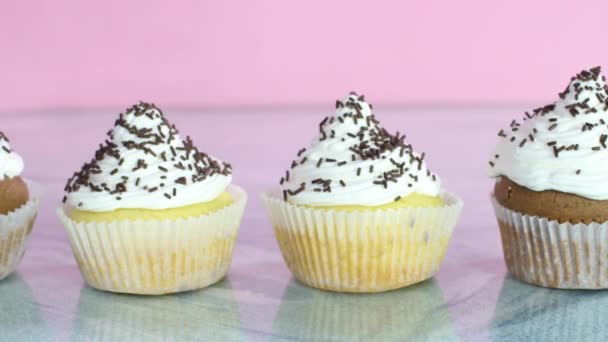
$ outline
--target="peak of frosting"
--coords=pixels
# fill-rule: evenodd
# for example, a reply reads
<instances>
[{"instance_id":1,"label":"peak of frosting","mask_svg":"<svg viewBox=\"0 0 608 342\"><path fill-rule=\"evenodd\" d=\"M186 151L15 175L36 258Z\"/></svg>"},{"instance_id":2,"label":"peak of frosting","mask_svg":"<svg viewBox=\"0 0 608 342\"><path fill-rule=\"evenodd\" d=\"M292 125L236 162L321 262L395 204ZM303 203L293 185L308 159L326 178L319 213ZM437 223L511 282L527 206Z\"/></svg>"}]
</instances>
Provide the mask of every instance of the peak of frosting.
<instances>
[{"instance_id":1,"label":"peak of frosting","mask_svg":"<svg viewBox=\"0 0 608 342\"><path fill-rule=\"evenodd\" d=\"M0 132L0 180L2 180L19 176L22 172L24 167L23 161L20 155L13 151L10 145L10 141L4 133Z\"/></svg>"},{"instance_id":2,"label":"peak of frosting","mask_svg":"<svg viewBox=\"0 0 608 342\"><path fill-rule=\"evenodd\" d=\"M166 209L210 201L218 197L231 181L231 166L197 150L189 136L182 140L176 127L168 122L161 110L152 104L140 102L130 108L117 119L113 128L107 133L108 137L95 153L94 157L69 179L65 188L67 194L64 200L67 204L82 210L95 211L110 211L121 208Z\"/></svg>"},{"instance_id":3,"label":"peak of frosting","mask_svg":"<svg viewBox=\"0 0 608 342\"><path fill-rule=\"evenodd\" d=\"M561 103L570 104L576 104L576 106L570 106L575 109L570 111L576 116L577 109L588 109L596 106L600 104L605 104L606 100L608 99L606 81L605 77L601 75L601 67L596 67L588 70L584 70L582 71L572 78L567 88L559 94L560 100L557 104Z\"/></svg>"},{"instance_id":4,"label":"peak of frosting","mask_svg":"<svg viewBox=\"0 0 608 342\"><path fill-rule=\"evenodd\" d=\"M296 159L281 180L281 188L285 200L295 203L307 205L355 205L372 206L386 204L404 197L413 192L426 195L435 196L439 194L440 186L438 178L427 169L423 154L416 153L409 144L405 144L405 135L391 134L383 128L373 114L371 105L366 102L364 96L352 92L342 100L336 101L336 111L334 115L324 118L319 125L319 133L310 146L299 151Z\"/></svg>"},{"instance_id":5,"label":"peak of frosting","mask_svg":"<svg viewBox=\"0 0 608 342\"><path fill-rule=\"evenodd\" d=\"M559 94L559 100L526 113L521 121L513 120L508 129L501 130L498 134L500 139L489 161L488 174L493 177L506 176L519 184L535 191L552 190L575 194L592 199L608 199L608 119L608 86L599 66L588 70L583 70L571 79L567 88Z\"/></svg>"}]
</instances>

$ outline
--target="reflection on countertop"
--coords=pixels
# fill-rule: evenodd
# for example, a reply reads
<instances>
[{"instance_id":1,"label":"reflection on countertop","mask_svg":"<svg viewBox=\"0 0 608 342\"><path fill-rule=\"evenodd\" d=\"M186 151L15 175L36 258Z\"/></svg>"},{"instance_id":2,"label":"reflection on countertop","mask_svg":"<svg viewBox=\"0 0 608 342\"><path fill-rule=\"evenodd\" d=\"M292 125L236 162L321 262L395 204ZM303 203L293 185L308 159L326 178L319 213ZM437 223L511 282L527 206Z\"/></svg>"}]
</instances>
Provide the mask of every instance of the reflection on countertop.
<instances>
[{"instance_id":1,"label":"reflection on countertop","mask_svg":"<svg viewBox=\"0 0 608 342\"><path fill-rule=\"evenodd\" d=\"M608 341L608 331L605 320L608 315L608 292L604 291L550 289L524 283L517 280L511 276L506 276L499 296L490 330L493 341L512 341L521 340L534 336L533 341Z\"/></svg>"},{"instance_id":2,"label":"reflection on countertop","mask_svg":"<svg viewBox=\"0 0 608 342\"><path fill-rule=\"evenodd\" d=\"M286 289L277 315L273 325L273 335L280 338L308 341L357 341L386 340L440 340L444 341L457 340L443 294L434 279L398 290L375 294L352 294L328 292L310 288L292 280Z\"/></svg>"},{"instance_id":3,"label":"reflection on countertop","mask_svg":"<svg viewBox=\"0 0 608 342\"><path fill-rule=\"evenodd\" d=\"M72 332L72 340L94 339L96 341L139 341L160 340L193 341L241 341L244 337L238 329L241 325L238 307L233 295L230 281L226 279L204 290L164 296L140 296L108 293L87 287L82 288Z\"/></svg>"},{"instance_id":4,"label":"reflection on countertop","mask_svg":"<svg viewBox=\"0 0 608 342\"><path fill-rule=\"evenodd\" d=\"M0 340L7 341L50 341L54 339L54 333L49 327L42 315L39 305L35 299L29 286L18 274L12 274L0 283Z\"/></svg>"}]
</instances>

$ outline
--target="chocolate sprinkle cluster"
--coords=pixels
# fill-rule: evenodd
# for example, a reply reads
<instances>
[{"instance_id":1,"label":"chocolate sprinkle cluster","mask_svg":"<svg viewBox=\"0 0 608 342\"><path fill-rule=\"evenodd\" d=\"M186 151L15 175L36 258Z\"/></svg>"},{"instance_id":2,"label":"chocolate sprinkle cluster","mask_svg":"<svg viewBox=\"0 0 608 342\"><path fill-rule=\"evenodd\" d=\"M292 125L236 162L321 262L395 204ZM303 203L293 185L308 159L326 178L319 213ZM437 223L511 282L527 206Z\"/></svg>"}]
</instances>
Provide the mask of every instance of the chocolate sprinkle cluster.
<instances>
[{"instance_id":1,"label":"chocolate sprinkle cluster","mask_svg":"<svg viewBox=\"0 0 608 342\"><path fill-rule=\"evenodd\" d=\"M228 163L219 162L197 149L189 136L180 144L176 127L168 122L160 109L153 104L141 102L127 109L126 113L121 113L115 123L115 128L107 133L109 139L99 146L93 159L87 163L66 182L65 190L68 195L63 198L64 204L70 194L86 189L92 192L110 194L119 202L124 193L131 191L163 192L163 196L169 200L179 195L179 189L193 183L200 182L217 174L224 175L231 175L231 167ZM140 174L150 175L149 165L156 165L154 171L160 175L154 178L154 182L150 182L148 177L140 177ZM177 178L171 175L173 170L187 171L188 176L181 176ZM152 125L134 125L129 123L142 118ZM121 128L127 132L125 136L115 139L116 131ZM141 152L128 157L123 155L134 151ZM111 177L117 174L123 175L119 177ZM104 172L109 174L100 177Z\"/></svg>"},{"instance_id":2,"label":"chocolate sprinkle cluster","mask_svg":"<svg viewBox=\"0 0 608 342\"><path fill-rule=\"evenodd\" d=\"M399 133L392 134L382 127L373 114L363 115L365 97L354 92L350 92L349 97L344 101L336 100L337 115L325 117L319 124L319 142L332 141L337 141L349 143L348 149L350 153L347 159L341 160L329 158L320 158L312 161L308 156L301 157L308 151L304 148L299 150L297 156L301 159L292 161L291 169L308 164L313 165L317 168L350 167L357 177L367 177L366 173L374 174L374 162L365 167L358 167L362 161L369 161L376 162L388 159L392 166L386 171L377 171L371 181L373 185L387 189L397 183L398 179L404 177L408 178L408 187L419 181L415 171L419 171L423 168L424 152L419 156L414 155L412 145L404 143L406 136ZM319 178L306 182L299 183L296 188L285 188L290 179L290 170L287 170L284 177L279 180L283 188L283 198L286 202L290 196L296 196L308 188L315 192L330 194L335 187L343 188L348 187L348 183L341 179ZM344 134L337 135L335 128L349 122L354 123L353 130ZM432 177L433 182L437 180L436 176L427 170L427 176ZM395 151L398 151L398 161L391 157ZM398 201L400 196L393 200ZM370 111L373 106L369 105Z\"/></svg>"},{"instance_id":3,"label":"chocolate sprinkle cluster","mask_svg":"<svg viewBox=\"0 0 608 342\"><path fill-rule=\"evenodd\" d=\"M12 150L4 144L1 143L4 142L8 143L10 142L8 138L4 133L0 131L0 144L2 144L2 150L8 154L12 154Z\"/></svg>"},{"instance_id":4,"label":"chocolate sprinkle cluster","mask_svg":"<svg viewBox=\"0 0 608 342\"><path fill-rule=\"evenodd\" d=\"M548 132L557 129L564 120L583 117L585 118L579 129L581 133L595 131L608 128L608 122L602 117L594 114L604 114L608 109L608 87L605 83L606 79L601 73L600 66L581 72L572 78L567 88L559 94L560 99L568 104L562 106L558 102L534 109L531 113L526 111L522 121L535 120L535 126L524 133L522 124L513 119L508 130L499 130L498 136L505 139L521 148L527 145L535 143L535 138L542 126ZM577 151L582 147L575 143L563 144L558 141L548 141L546 146L555 158L559 158L563 153ZM601 151L608 148L608 134L601 133L598 137L597 145L591 147L591 151ZM556 111L564 109L566 116L560 114ZM495 162L490 160L489 165L494 168ZM582 171L578 169L574 172L578 175ZM496 154L493 159L497 159L501 156Z\"/></svg>"},{"instance_id":5,"label":"chocolate sprinkle cluster","mask_svg":"<svg viewBox=\"0 0 608 342\"><path fill-rule=\"evenodd\" d=\"M10 149L9 144L10 142L8 138L4 133L0 131L0 147L4 153L8 154L9 155L14 152ZM3 174L1 179L5 179L10 177L7 176L9 175Z\"/></svg>"}]
</instances>

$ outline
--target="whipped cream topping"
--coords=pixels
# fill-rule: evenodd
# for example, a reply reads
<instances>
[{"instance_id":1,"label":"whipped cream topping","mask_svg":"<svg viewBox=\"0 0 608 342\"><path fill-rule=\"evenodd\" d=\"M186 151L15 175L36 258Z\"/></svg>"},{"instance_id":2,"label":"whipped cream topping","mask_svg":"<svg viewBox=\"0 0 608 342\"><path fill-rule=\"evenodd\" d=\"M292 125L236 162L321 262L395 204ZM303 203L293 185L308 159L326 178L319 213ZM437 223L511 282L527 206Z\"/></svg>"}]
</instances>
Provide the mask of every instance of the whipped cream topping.
<instances>
[{"instance_id":1,"label":"whipped cream topping","mask_svg":"<svg viewBox=\"0 0 608 342\"><path fill-rule=\"evenodd\" d=\"M119 116L113 129L108 132L108 138L95 153L95 157L69 179L65 188L67 194L63 201L70 206L87 211L110 211L121 208L158 209L172 208L210 201L218 197L226 188L231 181L231 166L197 150L190 138L181 139L176 128L165 119L162 111L153 105L140 102Z\"/></svg>"},{"instance_id":2,"label":"whipped cream topping","mask_svg":"<svg viewBox=\"0 0 608 342\"><path fill-rule=\"evenodd\" d=\"M567 88L560 94L557 102L536 109L531 112L526 112L522 122L512 121L510 127L499 132L500 140L489 161L488 174L492 177L506 176L517 183L534 191L552 190L569 193L596 200L608 200L608 90L605 77L600 75L600 66L589 70L584 70L572 78Z\"/></svg>"},{"instance_id":3,"label":"whipped cream topping","mask_svg":"<svg viewBox=\"0 0 608 342\"><path fill-rule=\"evenodd\" d=\"M20 155L13 151L11 148L9 140L1 131L0 133L0 180L8 179L19 176L22 172L24 167L24 162Z\"/></svg>"},{"instance_id":4,"label":"whipped cream topping","mask_svg":"<svg viewBox=\"0 0 608 342\"><path fill-rule=\"evenodd\" d=\"M308 148L300 150L296 159L280 182L284 199L289 202L306 205L326 206L331 205L351 205L374 206L390 203L415 192L421 194L435 196L439 194L440 184L438 177L427 169L424 159L424 153L420 155L413 151L412 146L404 142L405 135L391 134L381 127L372 112L372 106L365 102L364 96L351 93L342 101L336 101L336 115L324 119L319 126L319 134Z\"/></svg>"}]
</instances>

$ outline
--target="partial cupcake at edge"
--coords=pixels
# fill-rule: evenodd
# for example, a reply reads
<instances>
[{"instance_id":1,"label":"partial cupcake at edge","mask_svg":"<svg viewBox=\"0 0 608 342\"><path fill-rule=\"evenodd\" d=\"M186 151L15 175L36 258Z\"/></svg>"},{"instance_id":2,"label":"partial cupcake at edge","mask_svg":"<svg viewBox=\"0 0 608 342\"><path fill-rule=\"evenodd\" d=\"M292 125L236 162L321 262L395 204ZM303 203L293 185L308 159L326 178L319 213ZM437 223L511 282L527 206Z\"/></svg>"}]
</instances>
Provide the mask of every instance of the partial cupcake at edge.
<instances>
[{"instance_id":1,"label":"partial cupcake at edge","mask_svg":"<svg viewBox=\"0 0 608 342\"><path fill-rule=\"evenodd\" d=\"M498 132L499 142L490 158L488 172L490 176L496 178L492 200L500 229L504 255L508 270L517 278L526 282L546 287L570 289L599 289L608 287L608 188L608 86L599 66L582 72L573 77L566 89L560 93L558 101L523 114L522 120L513 120L508 128Z\"/></svg>"},{"instance_id":2,"label":"partial cupcake at edge","mask_svg":"<svg viewBox=\"0 0 608 342\"><path fill-rule=\"evenodd\" d=\"M350 93L344 100L336 102L336 113L320 121L318 134L309 147L301 149L280 181L280 186L261 195L286 264L298 280L311 287L338 292L380 292L403 287L432 277L437 271L447 248L450 237L462 208L462 201L456 196L442 190L439 177L426 168L425 154L417 154L399 133L391 134L381 126L362 94Z\"/></svg>"},{"instance_id":3,"label":"partial cupcake at edge","mask_svg":"<svg viewBox=\"0 0 608 342\"><path fill-rule=\"evenodd\" d=\"M16 269L25 252L27 242L31 233L39 205L39 195L36 189L32 189L32 183L24 180L21 176L24 168L24 162L20 155L11 148L9 140L6 135L0 132L0 279L4 279Z\"/></svg>"},{"instance_id":4,"label":"partial cupcake at edge","mask_svg":"<svg viewBox=\"0 0 608 342\"><path fill-rule=\"evenodd\" d=\"M243 189L231 184L232 174L231 166L205 153L199 151L190 138L182 139L175 126L169 123L160 109L151 104L140 102L119 116L104 142L95 153L94 157L67 181L63 205L58 208L58 214L67 231L75 257L85 280L92 287L106 291L139 294L164 294L199 289L215 283L225 276L231 263L233 249L247 197Z\"/></svg>"}]
</instances>

